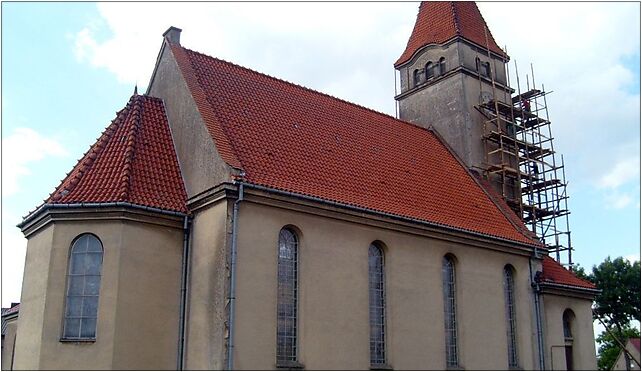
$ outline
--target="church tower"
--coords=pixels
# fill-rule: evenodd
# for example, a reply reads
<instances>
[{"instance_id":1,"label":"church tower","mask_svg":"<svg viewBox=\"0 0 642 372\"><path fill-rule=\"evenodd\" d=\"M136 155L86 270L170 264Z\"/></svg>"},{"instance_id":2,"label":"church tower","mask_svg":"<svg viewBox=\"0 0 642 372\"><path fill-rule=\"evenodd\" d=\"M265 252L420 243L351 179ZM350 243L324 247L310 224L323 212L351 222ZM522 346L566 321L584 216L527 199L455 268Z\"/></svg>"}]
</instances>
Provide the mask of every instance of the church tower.
<instances>
[{"instance_id":1,"label":"church tower","mask_svg":"<svg viewBox=\"0 0 642 372\"><path fill-rule=\"evenodd\" d=\"M527 75L527 91L522 91L517 79L517 92L509 86L507 70L508 55L498 46L475 3L452 1L423 1L420 6L415 25L404 51L394 65L400 77L400 92L396 97L400 119L436 131L470 170L480 175L481 181L490 190L494 190L551 251L556 253L556 260L561 261L561 252L567 252L567 264L572 264L566 185L563 158L558 159L555 152L546 103L546 91L535 86L532 68L530 83Z\"/></svg>"},{"instance_id":2,"label":"church tower","mask_svg":"<svg viewBox=\"0 0 642 372\"><path fill-rule=\"evenodd\" d=\"M490 164L501 162L518 168L513 156L507 154L502 162L496 157L503 155L488 148L489 144L482 140L484 133L484 115L475 107L492 102L510 103L512 90L507 83L506 64L510 58L496 43L479 10L474 2L447 2L423 1L420 6L415 25L405 50L394 65L400 76L401 92L395 98L398 102L400 119L425 127L432 127L448 144L468 167L491 178L496 177L488 173ZM506 187L502 181L502 189L497 190L503 197L518 198L517 184Z\"/></svg>"}]
</instances>

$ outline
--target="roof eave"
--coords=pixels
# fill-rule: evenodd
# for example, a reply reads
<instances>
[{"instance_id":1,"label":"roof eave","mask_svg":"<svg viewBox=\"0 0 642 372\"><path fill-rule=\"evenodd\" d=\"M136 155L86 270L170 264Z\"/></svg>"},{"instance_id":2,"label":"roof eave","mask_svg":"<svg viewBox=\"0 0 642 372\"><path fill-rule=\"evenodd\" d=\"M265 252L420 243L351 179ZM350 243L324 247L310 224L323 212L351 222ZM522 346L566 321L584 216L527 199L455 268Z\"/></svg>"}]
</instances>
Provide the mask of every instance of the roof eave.
<instances>
[{"instance_id":1,"label":"roof eave","mask_svg":"<svg viewBox=\"0 0 642 372\"><path fill-rule=\"evenodd\" d=\"M373 214L378 216L400 220L411 223L426 226L462 233L485 239L489 239L511 245L518 248L531 250L535 249L538 253L542 254L547 252L546 248L538 244L531 244L471 230L459 228L452 226L391 213L381 211L364 207L357 206L317 197L283 190L263 185L253 183L246 180L236 179L235 183L261 191L278 194L289 197L293 197L344 209L352 210L357 212Z\"/></svg>"},{"instance_id":2,"label":"roof eave","mask_svg":"<svg viewBox=\"0 0 642 372\"><path fill-rule=\"evenodd\" d=\"M127 202L118 201L120 202L93 202L69 203L65 204L57 203L45 203L32 212L25 216L22 221L15 226L23 230L32 222L40 216L50 210L61 209L84 208L98 208L121 207L136 209L168 216L185 217L189 216L189 213L163 209Z\"/></svg>"}]
</instances>

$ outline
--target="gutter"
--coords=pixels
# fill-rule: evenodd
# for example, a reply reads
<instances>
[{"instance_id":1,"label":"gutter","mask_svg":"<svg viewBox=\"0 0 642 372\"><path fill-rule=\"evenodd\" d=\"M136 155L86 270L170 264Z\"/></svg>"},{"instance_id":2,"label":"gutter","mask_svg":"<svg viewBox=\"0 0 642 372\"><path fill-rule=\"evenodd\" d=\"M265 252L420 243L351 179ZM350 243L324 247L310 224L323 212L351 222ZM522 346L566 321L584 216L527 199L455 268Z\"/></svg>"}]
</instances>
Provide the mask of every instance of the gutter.
<instances>
[{"instance_id":1,"label":"gutter","mask_svg":"<svg viewBox=\"0 0 642 372\"><path fill-rule=\"evenodd\" d=\"M544 336L541 315L540 295L541 291L539 284L539 277L541 274L540 270L533 275L532 264L533 259L538 259L539 257L536 250L534 250L533 255L529 259L529 270L531 281L531 286L533 289L533 296L535 315L537 338L538 354L539 370L545 370L545 353L543 341Z\"/></svg>"},{"instance_id":2,"label":"gutter","mask_svg":"<svg viewBox=\"0 0 642 372\"><path fill-rule=\"evenodd\" d=\"M244 183L238 181L238 196L236 201L234 202L232 218L232 231L231 246L230 269L230 282L229 299L230 303L229 312L229 331L227 355L227 370L233 370L234 333L235 317L235 302L236 280L237 241L239 205L244 197Z\"/></svg>"},{"instance_id":3,"label":"gutter","mask_svg":"<svg viewBox=\"0 0 642 372\"><path fill-rule=\"evenodd\" d=\"M546 251L546 248L540 246L536 243L530 244L512 240L492 235L446 225L398 215L357 206L328 200L312 196L285 191L240 181L237 183L249 188L271 193L315 202L331 206L380 216L431 227L436 227L450 231L464 233L478 237L499 241L524 248L533 249L537 251Z\"/></svg>"},{"instance_id":4,"label":"gutter","mask_svg":"<svg viewBox=\"0 0 642 372\"><path fill-rule=\"evenodd\" d=\"M61 204L45 203L29 214L24 218L22 222L15 226L21 228L33 220L41 213L47 210L60 209L83 208L96 208L119 207L124 207L141 210L172 216L184 217L188 215L182 212L172 211L126 202L102 202L98 203L75 203Z\"/></svg>"},{"instance_id":5,"label":"gutter","mask_svg":"<svg viewBox=\"0 0 642 372\"><path fill-rule=\"evenodd\" d=\"M186 317L187 299L188 301L187 293L189 270L189 245L190 241L189 236L189 217L185 215L183 226L183 247L181 269L181 287L179 307L179 337L177 357L177 370L184 370L184 362Z\"/></svg>"}]
</instances>

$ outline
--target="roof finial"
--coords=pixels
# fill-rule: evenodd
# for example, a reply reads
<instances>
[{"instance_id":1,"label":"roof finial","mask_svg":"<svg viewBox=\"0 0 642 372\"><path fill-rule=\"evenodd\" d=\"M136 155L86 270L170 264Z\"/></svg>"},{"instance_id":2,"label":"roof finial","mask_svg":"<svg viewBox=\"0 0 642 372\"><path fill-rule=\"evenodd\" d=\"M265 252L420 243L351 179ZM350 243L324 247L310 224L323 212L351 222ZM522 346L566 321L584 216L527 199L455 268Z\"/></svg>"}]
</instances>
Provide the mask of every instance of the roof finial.
<instances>
[{"instance_id":1,"label":"roof finial","mask_svg":"<svg viewBox=\"0 0 642 372\"><path fill-rule=\"evenodd\" d=\"M133 94L134 96L138 95L137 86L137 81L135 84L134 92Z\"/></svg>"}]
</instances>

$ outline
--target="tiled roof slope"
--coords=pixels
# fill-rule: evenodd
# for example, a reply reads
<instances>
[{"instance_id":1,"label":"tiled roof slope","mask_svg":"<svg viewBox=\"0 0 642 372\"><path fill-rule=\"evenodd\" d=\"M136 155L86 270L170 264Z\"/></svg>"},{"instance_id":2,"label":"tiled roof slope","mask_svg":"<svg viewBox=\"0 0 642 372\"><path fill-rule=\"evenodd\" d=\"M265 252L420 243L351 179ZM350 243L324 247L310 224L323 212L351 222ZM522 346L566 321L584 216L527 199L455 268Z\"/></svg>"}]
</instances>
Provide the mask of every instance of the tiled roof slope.
<instances>
[{"instance_id":1,"label":"tiled roof slope","mask_svg":"<svg viewBox=\"0 0 642 372\"><path fill-rule=\"evenodd\" d=\"M172 49L182 72L193 71L195 80L187 84L198 84L198 94L205 93L205 99L196 100L200 114L216 119L218 135L225 135L227 151L220 151L224 161L230 161L228 151L232 151L244 171L247 182L377 211L439 224L529 244L538 244L517 229L483 191L470 174L453 156L440 140L430 131L354 104L244 68L173 44Z\"/></svg>"},{"instance_id":2,"label":"tiled roof slope","mask_svg":"<svg viewBox=\"0 0 642 372\"><path fill-rule=\"evenodd\" d=\"M163 104L160 99L134 94L124 109L118 112L116 117L86 154L80 160L74 168L50 196L46 203L56 204L69 203L91 203L124 202L166 210L187 213L186 202L187 198Z\"/></svg>"},{"instance_id":3,"label":"tiled roof slope","mask_svg":"<svg viewBox=\"0 0 642 372\"><path fill-rule=\"evenodd\" d=\"M551 283L584 288L594 289L596 288L594 284L585 280L579 278L573 273L565 268L551 257L545 256L542 265L542 281Z\"/></svg>"},{"instance_id":4,"label":"tiled roof slope","mask_svg":"<svg viewBox=\"0 0 642 372\"><path fill-rule=\"evenodd\" d=\"M414 53L421 48L430 44L442 44L457 36L462 37L486 49L486 35L488 39L488 48L493 52L502 56L507 57L506 53L498 46L488 28L475 2L453 1L446 2L438 1L423 1L420 5L415 25L408 42L406 49L395 63L396 67L410 60Z\"/></svg>"}]
</instances>

